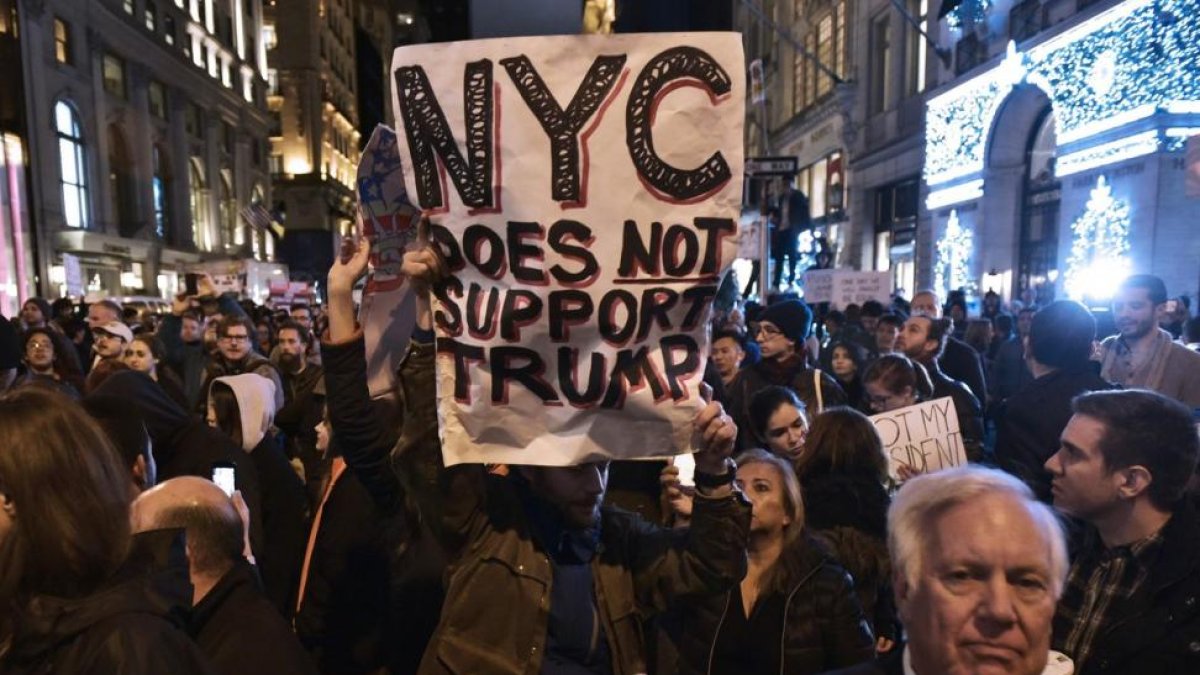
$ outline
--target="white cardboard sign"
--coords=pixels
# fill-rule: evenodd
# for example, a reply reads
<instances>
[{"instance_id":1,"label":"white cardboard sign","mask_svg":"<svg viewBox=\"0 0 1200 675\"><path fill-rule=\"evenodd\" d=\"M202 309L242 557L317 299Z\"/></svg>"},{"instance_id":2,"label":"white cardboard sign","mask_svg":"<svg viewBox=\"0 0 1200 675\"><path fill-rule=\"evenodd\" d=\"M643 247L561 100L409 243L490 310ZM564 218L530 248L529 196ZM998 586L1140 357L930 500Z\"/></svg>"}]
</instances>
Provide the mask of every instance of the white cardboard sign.
<instances>
[{"instance_id":1,"label":"white cardboard sign","mask_svg":"<svg viewBox=\"0 0 1200 675\"><path fill-rule=\"evenodd\" d=\"M898 471L901 464L905 464L919 473L927 473L953 467L966 465L967 461L956 409L952 398L947 397L925 402L872 416L871 420L879 433L889 462L889 475L895 480L899 480Z\"/></svg>"},{"instance_id":2,"label":"white cardboard sign","mask_svg":"<svg viewBox=\"0 0 1200 675\"><path fill-rule=\"evenodd\" d=\"M431 217L431 236L450 264L451 278L434 293L439 419L446 465L468 462L569 465L596 459L675 455L693 450L691 420L702 404L698 390L708 349L706 328L718 283L735 257L742 186L745 67L740 36L735 33L664 34L520 38L402 47L393 54L393 99L408 196Z\"/></svg>"}]
</instances>

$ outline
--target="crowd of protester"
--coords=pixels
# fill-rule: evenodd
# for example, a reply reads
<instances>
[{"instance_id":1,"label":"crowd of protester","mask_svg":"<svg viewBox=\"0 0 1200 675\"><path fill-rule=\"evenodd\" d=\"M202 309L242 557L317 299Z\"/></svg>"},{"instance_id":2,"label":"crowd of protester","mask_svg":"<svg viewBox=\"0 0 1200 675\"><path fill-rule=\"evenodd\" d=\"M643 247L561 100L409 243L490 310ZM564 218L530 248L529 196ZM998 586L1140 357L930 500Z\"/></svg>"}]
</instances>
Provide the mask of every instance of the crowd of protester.
<instances>
[{"instance_id":1,"label":"crowd of protester","mask_svg":"<svg viewBox=\"0 0 1200 675\"><path fill-rule=\"evenodd\" d=\"M692 481L673 463L646 464L659 478L633 486L628 462L594 462L571 467L443 465L438 430L430 289L446 271L434 247L406 253L403 266L417 296L416 324L391 397L372 399L352 291L367 268L368 246L348 240L328 277L326 305L269 309L218 292L206 277L162 317L101 300L83 305L31 297L13 319L0 322L0 499L0 673L917 673L1200 673L1200 518L1197 514L1200 388L1200 321L1152 275L1130 276L1100 315L1074 301L1008 306L989 292L974 317L965 297L921 291L911 299L832 309L783 294L764 305L739 300L715 313L707 381L714 397L694 418L697 451ZM954 403L969 464L932 473L904 464L895 476L870 416L948 396ZM213 468L234 467L234 486L218 487Z\"/></svg>"}]
</instances>

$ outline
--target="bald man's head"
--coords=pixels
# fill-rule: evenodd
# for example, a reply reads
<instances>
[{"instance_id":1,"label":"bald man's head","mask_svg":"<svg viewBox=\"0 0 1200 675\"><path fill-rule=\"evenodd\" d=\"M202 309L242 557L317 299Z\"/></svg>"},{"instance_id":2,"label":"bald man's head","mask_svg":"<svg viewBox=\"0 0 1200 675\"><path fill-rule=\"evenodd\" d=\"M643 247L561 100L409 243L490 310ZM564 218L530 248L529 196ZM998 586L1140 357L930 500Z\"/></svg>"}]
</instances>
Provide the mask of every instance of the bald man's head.
<instances>
[{"instance_id":1,"label":"bald man's head","mask_svg":"<svg viewBox=\"0 0 1200 675\"><path fill-rule=\"evenodd\" d=\"M171 479L141 494L131 506L134 533L160 529L183 528L186 532L189 561L193 574L221 576L242 556L243 542L243 524L231 500L212 481L190 476Z\"/></svg>"}]
</instances>

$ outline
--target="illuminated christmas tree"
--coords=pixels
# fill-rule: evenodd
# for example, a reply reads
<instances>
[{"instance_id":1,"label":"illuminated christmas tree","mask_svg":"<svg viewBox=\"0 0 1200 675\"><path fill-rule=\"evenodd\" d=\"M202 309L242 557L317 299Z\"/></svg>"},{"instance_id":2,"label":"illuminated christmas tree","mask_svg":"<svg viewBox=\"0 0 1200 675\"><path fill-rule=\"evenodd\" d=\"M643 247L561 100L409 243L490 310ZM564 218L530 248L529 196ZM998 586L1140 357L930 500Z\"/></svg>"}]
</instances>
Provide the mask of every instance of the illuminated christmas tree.
<instances>
[{"instance_id":1,"label":"illuminated christmas tree","mask_svg":"<svg viewBox=\"0 0 1200 675\"><path fill-rule=\"evenodd\" d=\"M935 271L935 287L946 297L949 291L961 289L971 293L974 289L970 273L970 263L974 248L973 235L971 231L962 227L956 210L952 210L943 236L937 243L937 263Z\"/></svg>"},{"instance_id":2,"label":"illuminated christmas tree","mask_svg":"<svg viewBox=\"0 0 1200 675\"><path fill-rule=\"evenodd\" d=\"M1117 286L1129 273L1130 265L1128 258L1130 217L1128 203L1113 198L1111 187L1103 175L1098 178L1096 186L1091 192L1085 211L1071 226L1073 236L1071 252L1068 258L1065 285L1069 297L1079 299L1086 297L1104 299L1111 297Z\"/></svg>"}]
</instances>

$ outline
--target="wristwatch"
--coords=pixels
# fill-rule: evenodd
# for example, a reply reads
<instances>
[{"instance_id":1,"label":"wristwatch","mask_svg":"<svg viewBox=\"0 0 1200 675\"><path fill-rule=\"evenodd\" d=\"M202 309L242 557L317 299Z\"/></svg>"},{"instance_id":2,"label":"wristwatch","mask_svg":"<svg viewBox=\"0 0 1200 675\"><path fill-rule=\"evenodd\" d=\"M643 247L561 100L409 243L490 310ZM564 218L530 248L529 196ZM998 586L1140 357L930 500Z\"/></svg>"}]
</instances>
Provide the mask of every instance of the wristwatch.
<instances>
[{"instance_id":1,"label":"wristwatch","mask_svg":"<svg viewBox=\"0 0 1200 675\"><path fill-rule=\"evenodd\" d=\"M735 479L737 467L735 462L729 458L725 458L725 471L720 474L716 474L704 472L697 470L694 474L694 483L698 488L715 489L727 485L732 485Z\"/></svg>"}]
</instances>

